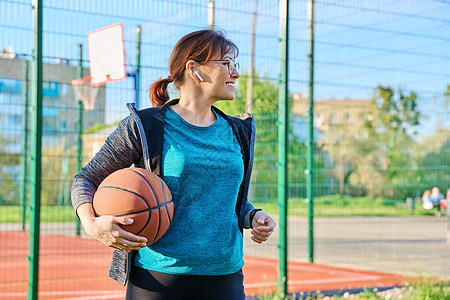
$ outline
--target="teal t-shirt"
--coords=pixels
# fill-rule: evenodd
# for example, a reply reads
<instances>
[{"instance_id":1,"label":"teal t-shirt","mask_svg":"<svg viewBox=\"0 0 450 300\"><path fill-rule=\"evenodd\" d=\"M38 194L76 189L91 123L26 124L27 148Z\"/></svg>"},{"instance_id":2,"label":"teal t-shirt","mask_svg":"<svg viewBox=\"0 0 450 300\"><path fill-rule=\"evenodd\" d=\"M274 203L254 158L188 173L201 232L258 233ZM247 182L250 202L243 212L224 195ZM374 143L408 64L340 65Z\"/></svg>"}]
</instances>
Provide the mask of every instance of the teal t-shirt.
<instances>
[{"instance_id":1,"label":"teal t-shirt","mask_svg":"<svg viewBox=\"0 0 450 300\"><path fill-rule=\"evenodd\" d=\"M216 113L217 120L211 126L201 127L190 124L169 107L165 115L163 151L163 178L172 193L175 209L172 223L164 236L154 244L139 250L135 258L135 265L145 269L172 274L207 275L223 275L235 273L243 267L243 242L235 209L239 189L243 179L244 167L241 149L228 122Z\"/></svg>"}]
</instances>

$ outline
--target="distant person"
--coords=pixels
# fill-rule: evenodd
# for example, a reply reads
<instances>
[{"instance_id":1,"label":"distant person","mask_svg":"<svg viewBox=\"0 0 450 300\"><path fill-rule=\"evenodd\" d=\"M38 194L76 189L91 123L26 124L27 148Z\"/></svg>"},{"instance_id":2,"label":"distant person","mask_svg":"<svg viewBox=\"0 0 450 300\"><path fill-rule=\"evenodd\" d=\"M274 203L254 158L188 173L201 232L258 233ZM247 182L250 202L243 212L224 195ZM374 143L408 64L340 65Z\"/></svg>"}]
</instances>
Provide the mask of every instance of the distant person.
<instances>
[{"instance_id":1,"label":"distant person","mask_svg":"<svg viewBox=\"0 0 450 300\"><path fill-rule=\"evenodd\" d=\"M434 206L439 206L440 200L444 199L444 197L442 193L440 193L440 191L438 187L433 187L429 196L429 200L433 203Z\"/></svg>"},{"instance_id":2,"label":"distant person","mask_svg":"<svg viewBox=\"0 0 450 300\"><path fill-rule=\"evenodd\" d=\"M440 203L440 212L445 215L450 216L450 187L447 191L446 196L446 198L441 200Z\"/></svg>"},{"instance_id":3,"label":"distant person","mask_svg":"<svg viewBox=\"0 0 450 300\"><path fill-rule=\"evenodd\" d=\"M422 202L425 202L430 201L429 196L430 198L431 190L427 189L428 190L425 190L422 196Z\"/></svg>"},{"instance_id":4,"label":"distant person","mask_svg":"<svg viewBox=\"0 0 450 300\"><path fill-rule=\"evenodd\" d=\"M433 205L434 208L435 206L440 214L440 210L441 200L445 199L442 193L441 194L438 187L433 187L431 193L429 197L430 201Z\"/></svg>"},{"instance_id":5,"label":"distant person","mask_svg":"<svg viewBox=\"0 0 450 300\"><path fill-rule=\"evenodd\" d=\"M423 208L428 210L433 208L433 204L430 200L431 191L428 189L426 190L425 190L422 196L422 202Z\"/></svg>"}]
</instances>

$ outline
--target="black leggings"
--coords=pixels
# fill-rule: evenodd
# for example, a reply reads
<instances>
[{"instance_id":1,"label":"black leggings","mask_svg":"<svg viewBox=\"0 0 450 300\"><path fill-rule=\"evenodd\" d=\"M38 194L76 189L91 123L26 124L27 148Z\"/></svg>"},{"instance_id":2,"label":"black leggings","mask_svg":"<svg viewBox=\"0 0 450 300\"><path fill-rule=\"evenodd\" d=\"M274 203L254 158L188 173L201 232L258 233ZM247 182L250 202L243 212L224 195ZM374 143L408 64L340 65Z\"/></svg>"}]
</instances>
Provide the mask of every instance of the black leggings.
<instances>
[{"instance_id":1,"label":"black leggings","mask_svg":"<svg viewBox=\"0 0 450 300\"><path fill-rule=\"evenodd\" d=\"M230 275L216 276L182 275L175 275L146 270L132 265L130 277L127 288L126 296L126 300L186 300L190 299L194 300L245 300L242 270Z\"/></svg>"}]
</instances>

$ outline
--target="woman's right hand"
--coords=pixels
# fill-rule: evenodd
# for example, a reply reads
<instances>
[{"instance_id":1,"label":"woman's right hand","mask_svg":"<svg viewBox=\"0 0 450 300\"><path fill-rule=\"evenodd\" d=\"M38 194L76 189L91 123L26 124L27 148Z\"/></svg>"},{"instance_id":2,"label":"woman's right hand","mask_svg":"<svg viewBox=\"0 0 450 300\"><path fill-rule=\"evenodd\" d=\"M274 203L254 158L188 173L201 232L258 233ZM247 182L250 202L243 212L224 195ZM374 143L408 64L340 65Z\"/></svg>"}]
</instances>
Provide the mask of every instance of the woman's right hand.
<instances>
[{"instance_id":1,"label":"woman's right hand","mask_svg":"<svg viewBox=\"0 0 450 300\"><path fill-rule=\"evenodd\" d=\"M124 229L119 225L130 225L133 223L133 219L124 217L104 216L100 216L93 219L85 229L88 234L110 247L118 250L125 251L138 250L147 245L147 238L132 234Z\"/></svg>"},{"instance_id":2,"label":"woman's right hand","mask_svg":"<svg viewBox=\"0 0 450 300\"><path fill-rule=\"evenodd\" d=\"M147 246L147 239L143 237L134 234L123 229L120 225L129 225L133 223L132 219L124 217L105 216L95 217L95 215L91 203L86 203L79 206L77 210L77 213L87 233L111 248L123 251L139 250L143 247Z\"/></svg>"}]
</instances>

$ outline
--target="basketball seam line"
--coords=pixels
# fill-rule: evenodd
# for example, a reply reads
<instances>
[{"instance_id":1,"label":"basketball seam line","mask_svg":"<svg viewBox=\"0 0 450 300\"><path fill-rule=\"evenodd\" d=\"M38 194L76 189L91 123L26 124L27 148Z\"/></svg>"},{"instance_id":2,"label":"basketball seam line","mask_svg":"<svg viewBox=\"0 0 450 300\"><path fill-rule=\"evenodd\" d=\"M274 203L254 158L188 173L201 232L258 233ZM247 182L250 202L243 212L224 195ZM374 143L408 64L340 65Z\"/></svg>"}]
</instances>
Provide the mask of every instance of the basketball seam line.
<instances>
[{"instance_id":1,"label":"basketball seam line","mask_svg":"<svg viewBox=\"0 0 450 300\"><path fill-rule=\"evenodd\" d=\"M115 215L116 217L120 217L129 215L133 214L137 214L145 212L151 212L153 210L160 208L159 206L157 207L146 209L141 210L137 211L134 211L126 213L121 214L119 215Z\"/></svg>"},{"instance_id":2,"label":"basketball seam line","mask_svg":"<svg viewBox=\"0 0 450 300\"><path fill-rule=\"evenodd\" d=\"M103 188L112 188L121 190L132 193L138 196L144 200L148 204L147 200L140 195L129 190L122 188L114 186L103 186L98 189ZM139 212L152 211L153 210L161 208L166 206L172 202L174 201L172 200L170 201L160 205L154 206L156 207L150 207L146 209L137 212ZM134 212L129 212L132 213L136 213Z\"/></svg>"},{"instance_id":3,"label":"basketball seam line","mask_svg":"<svg viewBox=\"0 0 450 300\"><path fill-rule=\"evenodd\" d=\"M157 203L159 209L159 202L155 192L152 186L145 177L145 176L135 170L131 169L129 169L129 170L134 172L143 178L148 185L152 191L155 199ZM161 225L161 214L159 214L158 222L158 226L155 237L153 239L151 242L152 243L154 242L158 235L160 231ZM151 219L147 220L150 221L150 220ZM148 224L144 225L147 226L147 225Z\"/></svg>"},{"instance_id":4,"label":"basketball seam line","mask_svg":"<svg viewBox=\"0 0 450 300\"><path fill-rule=\"evenodd\" d=\"M161 182L163 193L163 194L164 203L168 203L166 201L164 188L164 184L161 178L159 178ZM165 206L167 215L171 224L172 220L169 213L167 205Z\"/></svg>"},{"instance_id":5,"label":"basketball seam line","mask_svg":"<svg viewBox=\"0 0 450 300\"><path fill-rule=\"evenodd\" d=\"M124 188L113 186L103 186L98 189L105 188L110 188L117 189L134 194L135 195L142 199L146 204L148 208L149 211L150 209L150 205L146 199L142 196L141 195L134 192L130 190ZM136 235L140 234L145 228L149 222L151 217L151 214L149 214L149 216L147 219L147 221L143 227L139 231Z\"/></svg>"}]
</instances>

